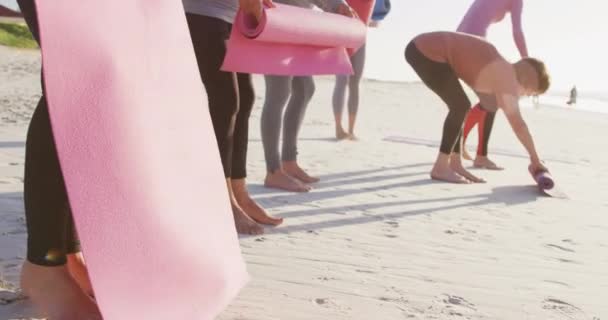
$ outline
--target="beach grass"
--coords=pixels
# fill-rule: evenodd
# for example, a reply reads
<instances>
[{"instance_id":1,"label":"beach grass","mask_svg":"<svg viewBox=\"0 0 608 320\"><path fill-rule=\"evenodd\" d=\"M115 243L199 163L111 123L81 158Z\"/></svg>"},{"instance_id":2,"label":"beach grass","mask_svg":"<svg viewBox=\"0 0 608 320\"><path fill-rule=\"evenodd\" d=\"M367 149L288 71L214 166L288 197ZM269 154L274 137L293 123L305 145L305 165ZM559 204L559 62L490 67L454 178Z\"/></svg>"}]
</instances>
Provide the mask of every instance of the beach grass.
<instances>
[{"instance_id":1,"label":"beach grass","mask_svg":"<svg viewBox=\"0 0 608 320\"><path fill-rule=\"evenodd\" d=\"M21 23L16 23L0 22L0 45L18 48L32 49L39 48L33 37L31 33L26 25Z\"/></svg>"}]
</instances>

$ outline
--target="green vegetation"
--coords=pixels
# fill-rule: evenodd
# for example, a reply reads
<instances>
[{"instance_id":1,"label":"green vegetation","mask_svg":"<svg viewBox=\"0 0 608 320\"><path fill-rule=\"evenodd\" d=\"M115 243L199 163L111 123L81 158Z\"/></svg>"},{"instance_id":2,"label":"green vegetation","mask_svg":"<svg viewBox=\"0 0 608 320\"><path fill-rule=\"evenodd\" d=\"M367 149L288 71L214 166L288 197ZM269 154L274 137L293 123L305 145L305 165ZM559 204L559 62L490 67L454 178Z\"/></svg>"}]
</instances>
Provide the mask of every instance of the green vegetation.
<instances>
[{"instance_id":1,"label":"green vegetation","mask_svg":"<svg viewBox=\"0 0 608 320\"><path fill-rule=\"evenodd\" d=\"M14 23L0 22L0 45L19 48L24 48L31 49L38 48L37 44L33 38L27 26L23 24L18 23Z\"/></svg>"}]
</instances>

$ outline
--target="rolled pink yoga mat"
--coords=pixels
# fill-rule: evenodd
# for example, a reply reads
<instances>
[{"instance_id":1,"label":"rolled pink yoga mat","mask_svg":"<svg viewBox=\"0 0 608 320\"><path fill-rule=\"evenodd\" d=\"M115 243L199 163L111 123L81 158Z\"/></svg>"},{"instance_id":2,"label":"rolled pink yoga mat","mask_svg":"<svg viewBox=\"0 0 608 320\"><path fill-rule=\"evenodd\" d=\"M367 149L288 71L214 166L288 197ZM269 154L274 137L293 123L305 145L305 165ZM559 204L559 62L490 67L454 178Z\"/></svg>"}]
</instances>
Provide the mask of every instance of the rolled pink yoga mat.
<instances>
[{"instance_id":1,"label":"rolled pink yoga mat","mask_svg":"<svg viewBox=\"0 0 608 320\"><path fill-rule=\"evenodd\" d=\"M529 168L530 173L540 189L543 190L550 190L554 188L555 184L553 178L549 172L543 171L536 172L532 172L531 168Z\"/></svg>"},{"instance_id":2,"label":"rolled pink yoga mat","mask_svg":"<svg viewBox=\"0 0 608 320\"><path fill-rule=\"evenodd\" d=\"M238 12L228 44L228 50L222 67L223 71L259 74L288 75L352 74L353 70L346 49L357 49L365 43L366 27L360 20L298 7L277 4L275 8L265 9L260 22L256 25L255 18L246 16L243 12Z\"/></svg>"},{"instance_id":3,"label":"rolled pink yoga mat","mask_svg":"<svg viewBox=\"0 0 608 320\"><path fill-rule=\"evenodd\" d=\"M199 74L181 2L172 0L105 0L101 1L37 0L41 37L45 85L54 136L73 214L98 304L105 320L123 320L214 319L246 283L247 273L240 252L214 133L208 112L207 100Z\"/></svg>"}]
</instances>

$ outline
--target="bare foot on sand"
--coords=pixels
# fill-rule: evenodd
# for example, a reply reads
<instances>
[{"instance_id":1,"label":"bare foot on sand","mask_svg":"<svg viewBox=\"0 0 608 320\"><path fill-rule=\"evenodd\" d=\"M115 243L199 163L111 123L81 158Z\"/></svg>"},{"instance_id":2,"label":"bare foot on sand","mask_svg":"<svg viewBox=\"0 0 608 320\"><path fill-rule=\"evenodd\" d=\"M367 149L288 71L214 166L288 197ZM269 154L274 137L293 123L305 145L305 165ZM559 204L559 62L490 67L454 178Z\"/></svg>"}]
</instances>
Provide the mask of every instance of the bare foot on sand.
<instances>
[{"instance_id":1,"label":"bare foot on sand","mask_svg":"<svg viewBox=\"0 0 608 320\"><path fill-rule=\"evenodd\" d=\"M504 170L504 168L497 165L486 156L477 156L475 160L474 161L473 166L476 168L480 168L490 170L498 170L496 171Z\"/></svg>"},{"instance_id":2,"label":"bare foot on sand","mask_svg":"<svg viewBox=\"0 0 608 320\"><path fill-rule=\"evenodd\" d=\"M44 315L50 319L57 320L102 320L100 312L94 300L85 293L71 276L67 266L50 267L35 265L29 262L25 262L22 269L21 280L21 287L23 292Z\"/></svg>"},{"instance_id":3,"label":"bare foot on sand","mask_svg":"<svg viewBox=\"0 0 608 320\"><path fill-rule=\"evenodd\" d=\"M254 235L260 235L264 233L264 229L245 213L245 211L237 204L232 204L232 209L234 217L236 229L239 234Z\"/></svg>"},{"instance_id":4,"label":"bare foot on sand","mask_svg":"<svg viewBox=\"0 0 608 320\"><path fill-rule=\"evenodd\" d=\"M227 187L229 194L229 198L231 205L235 222L236 229L239 234L258 235L263 234L264 230L262 226L258 225L255 221L250 218L240 206L235 196L232 180L231 178L226 179ZM242 180L242 184L244 185L244 179L239 179L238 179L236 183L237 187L240 184L238 180Z\"/></svg>"},{"instance_id":5,"label":"bare foot on sand","mask_svg":"<svg viewBox=\"0 0 608 320\"><path fill-rule=\"evenodd\" d=\"M72 277L84 292L90 296L94 298L94 293L87 269L85 264L84 259L81 253L77 253L73 254L69 254L67 257L67 267L69 272Z\"/></svg>"},{"instance_id":6,"label":"bare foot on sand","mask_svg":"<svg viewBox=\"0 0 608 320\"><path fill-rule=\"evenodd\" d=\"M472 182L477 183L485 183L486 181L478 177L477 177L468 171L463 167L460 155L456 153L451 156L450 162L450 166L453 171Z\"/></svg>"},{"instance_id":7,"label":"bare foot on sand","mask_svg":"<svg viewBox=\"0 0 608 320\"><path fill-rule=\"evenodd\" d=\"M267 173L264 184L266 188L272 188L284 190L294 192L307 192L311 190L311 187L290 176L280 169L272 173Z\"/></svg>"},{"instance_id":8,"label":"bare foot on sand","mask_svg":"<svg viewBox=\"0 0 608 320\"><path fill-rule=\"evenodd\" d=\"M430 176L434 180L442 181L451 183L460 184L468 184L471 182L466 179L458 174L448 166L448 167L443 168L435 166L431 172Z\"/></svg>"},{"instance_id":9,"label":"bare foot on sand","mask_svg":"<svg viewBox=\"0 0 608 320\"><path fill-rule=\"evenodd\" d=\"M305 183L315 183L319 181L320 181L320 179L316 177L312 177L307 174L304 170L300 168L296 161L284 161L282 165L283 165L283 171L287 174Z\"/></svg>"},{"instance_id":10,"label":"bare foot on sand","mask_svg":"<svg viewBox=\"0 0 608 320\"><path fill-rule=\"evenodd\" d=\"M269 225L277 226L283 222L283 218L276 218L271 216L260 206L251 198L247 189L245 179L233 179L232 184L233 192L237 202L242 210L243 209L246 215L258 223Z\"/></svg>"},{"instance_id":11,"label":"bare foot on sand","mask_svg":"<svg viewBox=\"0 0 608 320\"><path fill-rule=\"evenodd\" d=\"M359 138L353 133L349 133L348 136L348 140L353 141L359 141Z\"/></svg>"},{"instance_id":12,"label":"bare foot on sand","mask_svg":"<svg viewBox=\"0 0 608 320\"><path fill-rule=\"evenodd\" d=\"M348 134L346 132L343 128L336 128L336 139L339 140L343 140L348 138Z\"/></svg>"}]
</instances>

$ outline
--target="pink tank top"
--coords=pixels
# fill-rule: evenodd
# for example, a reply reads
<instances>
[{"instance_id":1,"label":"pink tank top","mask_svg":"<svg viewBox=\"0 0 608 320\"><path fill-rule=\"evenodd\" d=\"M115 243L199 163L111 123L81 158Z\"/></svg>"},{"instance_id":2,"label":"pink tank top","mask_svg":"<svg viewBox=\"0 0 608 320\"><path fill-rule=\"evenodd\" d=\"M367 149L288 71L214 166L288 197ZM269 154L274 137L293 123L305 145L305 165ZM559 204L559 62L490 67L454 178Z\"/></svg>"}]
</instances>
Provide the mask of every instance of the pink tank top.
<instances>
[{"instance_id":1,"label":"pink tank top","mask_svg":"<svg viewBox=\"0 0 608 320\"><path fill-rule=\"evenodd\" d=\"M494 23L501 21L505 16L507 12L510 12L513 4L513 0L476 0L471 6L460 24L457 31L484 37L486 36L489 26Z\"/></svg>"}]
</instances>

